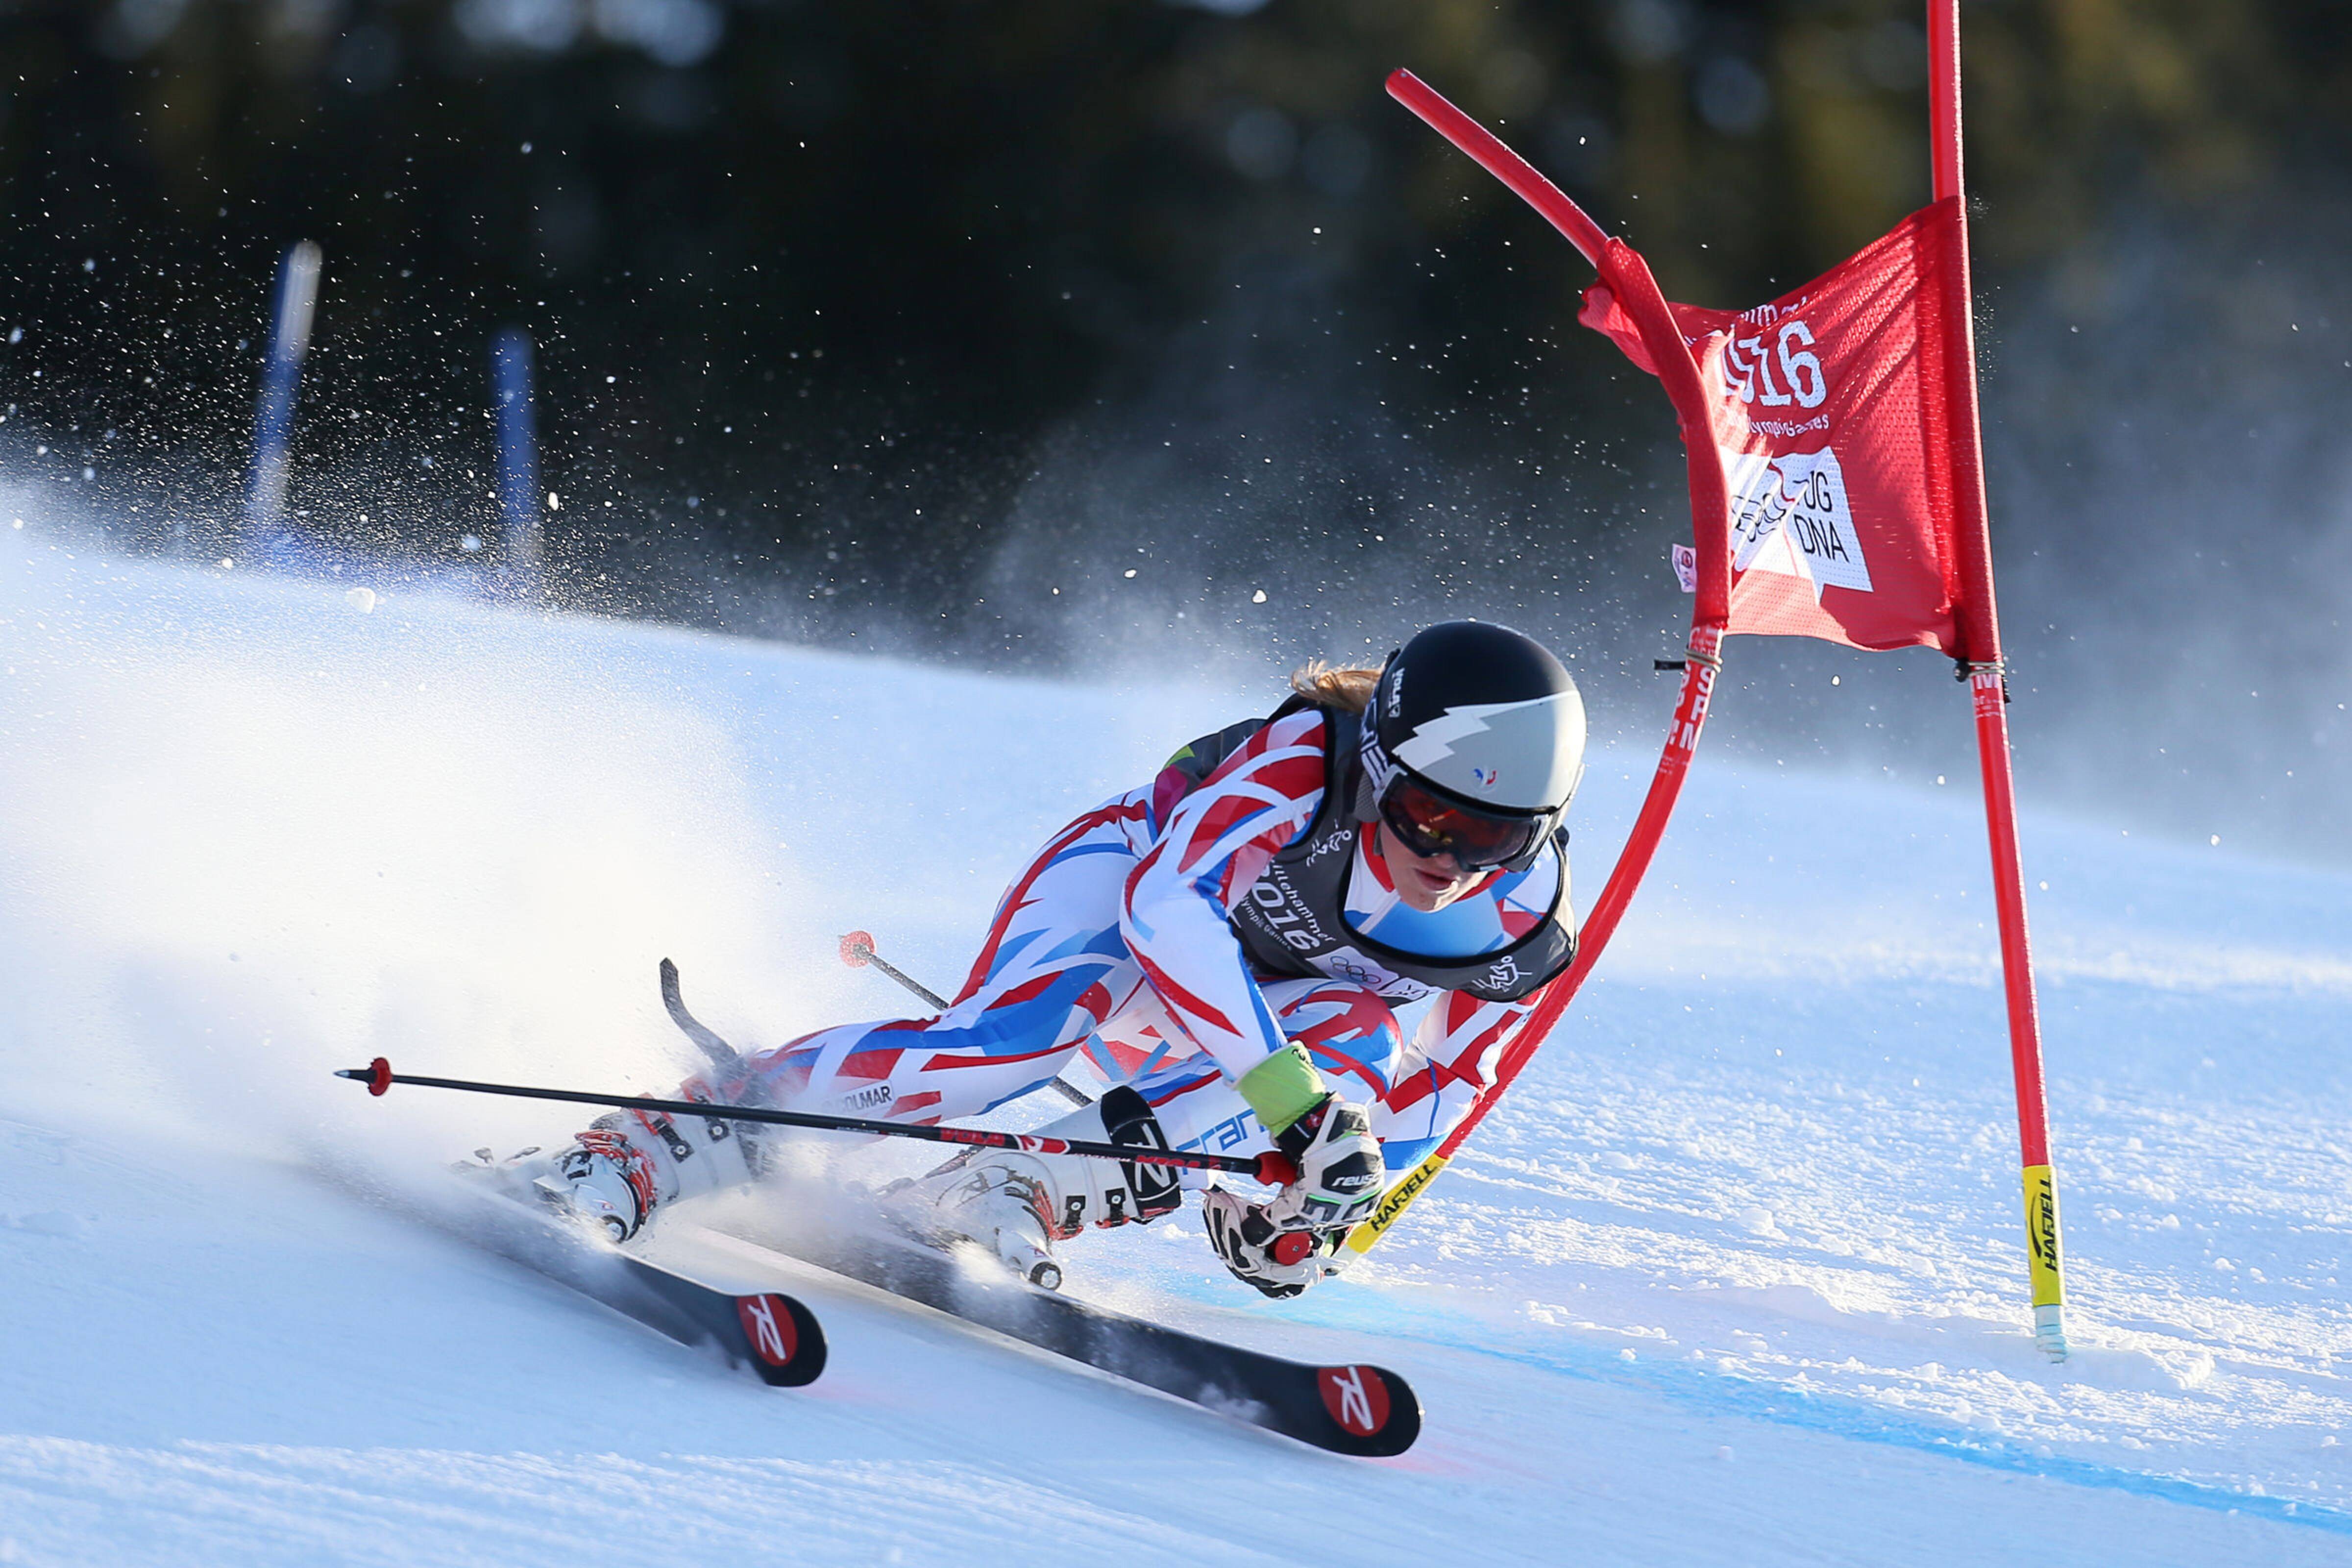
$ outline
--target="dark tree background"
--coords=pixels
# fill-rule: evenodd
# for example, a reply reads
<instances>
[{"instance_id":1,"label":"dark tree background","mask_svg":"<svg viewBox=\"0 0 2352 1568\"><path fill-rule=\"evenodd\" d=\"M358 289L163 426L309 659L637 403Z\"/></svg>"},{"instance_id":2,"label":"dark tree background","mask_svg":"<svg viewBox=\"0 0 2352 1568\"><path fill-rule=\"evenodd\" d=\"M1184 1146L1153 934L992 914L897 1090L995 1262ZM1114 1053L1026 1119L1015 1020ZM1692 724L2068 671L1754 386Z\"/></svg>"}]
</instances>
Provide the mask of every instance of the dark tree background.
<instances>
[{"instance_id":1,"label":"dark tree background","mask_svg":"<svg viewBox=\"0 0 2352 1568\"><path fill-rule=\"evenodd\" d=\"M270 269L289 242L314 238L328 258L290 494L303 529L349 559L457 573L496 557L486 346L508 324L537 341L551 596L567 606L1041 669L1378 648L1435 610L1509 616L1572 646L1603 682L1670 646L1684 615L1662 558L1686 524L1670 420L1655 389L1572 320L1585 269L1531 215L1382 95L1385 72L1406 63L1499 131L1649 255L1672 296L1744 307L1822 270L1927 197L1922 7L1911 0L127 0L62 5L0 2L0 487L137 549L232 560ZM1963 8L1991 473L2007 616L2024 685L2028 772L2184 830L2216 822L2342 850L2352 767L2342 623L2352 560L2346 191L2352 22L2336 0L1982 0ZM1743 643L1755 716L1734 742L1909 761L1925 734L1966 736L1916 661Z\"/></svg>"}]
</instances>

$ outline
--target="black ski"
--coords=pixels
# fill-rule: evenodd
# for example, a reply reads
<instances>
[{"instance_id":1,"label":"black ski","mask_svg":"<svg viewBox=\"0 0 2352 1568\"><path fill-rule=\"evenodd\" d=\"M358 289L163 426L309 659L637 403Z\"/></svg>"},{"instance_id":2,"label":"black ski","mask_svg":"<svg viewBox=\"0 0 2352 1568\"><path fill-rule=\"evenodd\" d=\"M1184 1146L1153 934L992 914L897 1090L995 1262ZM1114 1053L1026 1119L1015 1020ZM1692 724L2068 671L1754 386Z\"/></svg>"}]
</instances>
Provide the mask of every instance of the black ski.
<instances>
[{"instance_id":1,"label":"black ski","mask_svg":"<svg viewBox=\"0 0 2352 1568\"><path fill-rule=\"evenodd\" d=\"M972 1248L957 1255L901 1237L824 1230L779 1221L738 1237L1128 1380L1325 1449L1354 1456L1384 1457L1403 1453L1420 1435L1423 1415L1417 1396L1402 1376L1366 1364L1318 1366L1248 1351L1078 1301L1027 1284Z\"/></svg>"},{"instance_id":2,"label":"black ski","mask_svg":"<svg viewBox=\"0 0 2352 1568\"><path fill-rule=\"evenodd\" d=\"M1420 1435L1423 1415L1417 1395L1401 1375L1367 1364L1317 1366L1251 1352L1092 1306L1034 1287L973 1251L969 1260L897 1234L881 1233L882 1216L868 1215L873 1229L856 1230L772 1223L751 1237L738 1237L1133 1382L1328 1450L1356 1456L1384 1457L1403 1453ZM677 969L667 957L658 967L665 1008L680 1029L722 1070L741 1059L730 1045L694 1017L683 1001Z\"/></svg>"},{"instance_id":3,"label":"black ski","mask_svg":"<svg viewBox=\"0 0 2352 1568\"><path fill-rule=\"evenodd\" d=\"M521 1200L485 1187L458 1215L436 1216L456 1235L513 1260L687 1346L714 1345L730 1365L747 1367L769 1385L790 1387L810 1384L824 1369L828 1351L823 1329L810 1310L794 1297L774 1291L734 1295L592 1239Z\"/></svg>"}]
</instances>

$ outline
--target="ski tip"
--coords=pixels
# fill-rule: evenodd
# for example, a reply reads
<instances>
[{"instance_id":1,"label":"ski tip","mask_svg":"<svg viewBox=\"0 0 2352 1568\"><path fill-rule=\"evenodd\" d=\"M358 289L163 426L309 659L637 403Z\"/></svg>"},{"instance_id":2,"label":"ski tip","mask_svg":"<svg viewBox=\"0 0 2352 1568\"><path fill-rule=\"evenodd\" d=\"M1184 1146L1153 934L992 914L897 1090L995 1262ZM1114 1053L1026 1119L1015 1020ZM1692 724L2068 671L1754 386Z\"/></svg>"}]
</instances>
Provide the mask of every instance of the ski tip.
<instances>
[{"instance_id":1,"label":"ski tip","mask_svg":"<svg viewBox=\"0 0 2352 1568\"><path fill-rule=\"evenodd\" d=\"M803 1386L814 1382L824 1368L828 1352L822 1328L812 1312L796 1299L778 1292L737 1297L735 1304L753 1367L763 1381L773 1386Z\"/></svg>"},{"instance_id":2,"label":"ski tip","mask_svg":"<svg viewBox=\"0 0 2352 1568\"><path fill-rule=\"evenodd\" d=\"M839 940L839 956L845 964L851 967L864 967L875 954L875 941L871 933L859 930L843 935Z\"/></svg>"},{"instance_id":3,"label":"ski tip","mask_svg":"<svg viewBox=\"0 0 2352 1568\"><path fill-rule=\"evenodd\" d=\"M1366 1364L1318 1367L1316 1383L1334 1430L1332 1439L1325 1445L1337 1451L1364 1457L1393 1457L1408 1450L1420 1435L1423 1416L1417 1395L1402 1377L1382 1368Z\"/></svg>"}]
</instances>

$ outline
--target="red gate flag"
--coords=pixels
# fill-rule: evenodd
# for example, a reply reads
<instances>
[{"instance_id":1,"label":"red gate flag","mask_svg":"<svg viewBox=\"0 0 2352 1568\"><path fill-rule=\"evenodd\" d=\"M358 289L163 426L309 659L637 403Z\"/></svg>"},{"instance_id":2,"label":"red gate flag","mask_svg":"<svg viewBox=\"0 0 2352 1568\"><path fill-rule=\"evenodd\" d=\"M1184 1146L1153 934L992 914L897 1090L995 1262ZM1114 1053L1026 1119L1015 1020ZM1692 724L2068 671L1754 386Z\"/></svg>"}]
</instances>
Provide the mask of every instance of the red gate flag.
<instances>
[{"instance_id":1,"label":"red gate flag","mask_svg":"<svg viewBox=\"0 0 2352 1568\"><path fill-rule=\"evenodd\" d=\"M1829 273L1773 302L1738 313L1674 304L1667 307L1700 373L1705 408L1680 408L1686 434L1711 430L1728 499L1729 633L1810 636L1869 650L1922 645L1961 656L1955 610L1963 594L1955 539L1954 379L1969 369L1953 363L1951 310L1967 310L1958 198L1926 207ZM1637 326L1603 279L1588 289L1581 321L1610 337L1645 372L1659 374Z\"/></svg>"}]
</instances>

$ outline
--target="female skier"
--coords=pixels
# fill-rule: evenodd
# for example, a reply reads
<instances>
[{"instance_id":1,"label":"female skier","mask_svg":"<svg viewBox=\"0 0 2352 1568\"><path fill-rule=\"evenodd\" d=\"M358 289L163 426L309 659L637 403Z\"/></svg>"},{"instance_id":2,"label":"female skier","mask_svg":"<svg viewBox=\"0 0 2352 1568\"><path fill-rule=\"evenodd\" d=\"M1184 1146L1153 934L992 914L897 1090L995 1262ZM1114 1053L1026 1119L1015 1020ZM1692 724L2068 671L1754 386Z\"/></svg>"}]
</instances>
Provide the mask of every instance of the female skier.
<instances>
[{"instance_id":1,"label":"female skier","mask_svg":"<svg viewBox=\"0 0 2352 1568\"><path fill-rule=\"evenodd\" d=\"M1200 1186L1211 1243L1234 1275L1270 1296L1292 1296L1338 1268L1346 1230L1377 1206L1388 1170L1409 1170L1469 1111L1538 986L1567 967L1574 950L1562 817L1580 776L1586 725L1578 689L1557 658L1530 637L1496 625L1453 621L1421 631L1378 670L1308 666L1280 709L1184 746L1152 782L1088 811L1054 836L1010 887L961 993L939 1016L835 1026L753 1056L722 1081L688 1083L680 1095L929 1123L977 1114L1043 1086L1081 1048L1118 1084L1092 1104L1037 1131L1052 1137L1248 1154L1278 1148L1298 1177L1263 1204L1162 1167L1083 1157L975 1149L903 1191L938 1231L973 1238L1037 1284L1059 1282L1052 1248L1088 1226L1149 1221L1180 1206L1185 1186ZM553 1198L624 1240L667 1205L754 1179L756 1157L736 1128L631 1111L600 1119L541 1183ZM1442 992L1407 1044L1391 1008Z\"/></svg>"}]
</instances>

